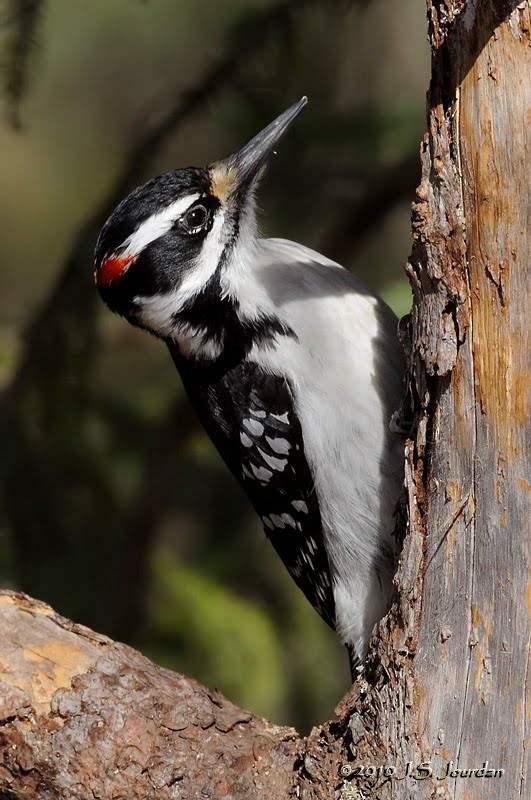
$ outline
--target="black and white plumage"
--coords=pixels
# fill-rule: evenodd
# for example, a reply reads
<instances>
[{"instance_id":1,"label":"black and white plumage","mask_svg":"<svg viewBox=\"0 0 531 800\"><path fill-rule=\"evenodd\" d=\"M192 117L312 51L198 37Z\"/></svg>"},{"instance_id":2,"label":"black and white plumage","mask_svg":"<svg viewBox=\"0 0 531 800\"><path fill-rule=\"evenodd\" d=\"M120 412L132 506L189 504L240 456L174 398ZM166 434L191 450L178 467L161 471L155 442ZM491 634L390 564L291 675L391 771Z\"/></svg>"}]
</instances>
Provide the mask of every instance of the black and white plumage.
<instances>
[{"instance_id":1,"label":"black and white plumage","mask_svg":"<svg viewBox=\"0 0 531 800\"><path fill-rule=\"evenodd\" d=\"M109 307L165 341L204 427L232 472L241 483L263 523L266 534L302 591L349 648L353 664L363 659L371 629L389 606L396 553L393 516L403 475L403 442L388 426L402 395L403 356L397 336L397 320L388 307L342 267L306 247L281 239L260 239L256 225L254 191L264 166L275 145L307 101L302 98L235 155L206 169L181 169L152 180L135 190L119 205L102 230L96 249L95 278L101 295Z\"/></svg>"}]
</instances>

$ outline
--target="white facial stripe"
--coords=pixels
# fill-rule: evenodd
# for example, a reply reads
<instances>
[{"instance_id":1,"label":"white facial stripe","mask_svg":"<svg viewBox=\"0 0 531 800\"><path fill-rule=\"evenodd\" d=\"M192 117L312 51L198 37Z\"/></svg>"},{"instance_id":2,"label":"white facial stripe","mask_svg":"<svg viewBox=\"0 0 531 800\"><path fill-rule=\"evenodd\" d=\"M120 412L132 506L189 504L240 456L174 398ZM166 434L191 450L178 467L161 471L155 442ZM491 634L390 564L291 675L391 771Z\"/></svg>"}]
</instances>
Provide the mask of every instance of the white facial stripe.
<instances>
[{"instance_id":1,"label":"white facial stripe","mask_svg":"<svg viewBox=\"0 0 531 800\"><path fill-rule=\"evenodd\" d=\"M125 256L129 255L138 256L143 249L161 236L168 232L176 221L201 195L198 193L194 193L179 199L161 211L152 215L140 225L140 227L121 244L125 249L121 255Z\"/></svg>"},{"instance_id":2,"label":"white facial stripe","mask_svg":"<svg viewBox=\"0 0 531 800\"><path fill-rule=\"evenodd\" d=\"M219 264L226 242L225 238L226 233L223 229L225 218L225 213L220 207L215 214L212 227L205 239L194 266L188 270L184 276L177 293L178 301L175 312L203 289L215 272Z\"/></svg>"},{"instance_id":3,"label":"white facial stripe","mask_svg":"<svg viewBox=\"0 0 531 800\"><path fill-rule=\"evenodd\" d=\"M151 297L137 296L133 299L140 310L140 316L147 328L151 329L163 336L177 336L177 330L178 325L174 317L190 299L197 295L204 287L215 272L225 246L225 239L223 230L224 216L222 209L218 209L215 215L213 226L204 242L195 265L189 269L183 278L182 282L174 291L161 296L157 295ZM189 204L194 202L194 196L190 195L187 199Z\"/></svg>"}]
</instances>

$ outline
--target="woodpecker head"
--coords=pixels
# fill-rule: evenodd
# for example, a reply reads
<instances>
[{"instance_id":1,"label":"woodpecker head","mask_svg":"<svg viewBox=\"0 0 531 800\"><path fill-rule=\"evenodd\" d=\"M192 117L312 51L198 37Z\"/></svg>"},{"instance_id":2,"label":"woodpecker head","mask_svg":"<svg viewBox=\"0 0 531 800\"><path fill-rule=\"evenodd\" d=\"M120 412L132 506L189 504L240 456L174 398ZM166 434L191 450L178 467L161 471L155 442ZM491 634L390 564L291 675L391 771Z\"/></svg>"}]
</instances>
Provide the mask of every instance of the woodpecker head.
<instances>
[{"instance_id":1,"label":"woodpecker head","mask_svg":"<svg viewBox=\"0 0 531 800\"><path fill-rule=\"evenodd\" d=\"M222 279L224 266L230 263L235 269L244 271L257 242L253 194L265 166L277 143L308 101L305 96L282 114L235 154L206 168L183 168L152 179L136 189L120 203L103 227L97 243L95 257L95 281L102 298L113 311L162 338L170 337L195 299L209 288L216 286L220 296L228 295Z\"/></svg>"}]
</instances>

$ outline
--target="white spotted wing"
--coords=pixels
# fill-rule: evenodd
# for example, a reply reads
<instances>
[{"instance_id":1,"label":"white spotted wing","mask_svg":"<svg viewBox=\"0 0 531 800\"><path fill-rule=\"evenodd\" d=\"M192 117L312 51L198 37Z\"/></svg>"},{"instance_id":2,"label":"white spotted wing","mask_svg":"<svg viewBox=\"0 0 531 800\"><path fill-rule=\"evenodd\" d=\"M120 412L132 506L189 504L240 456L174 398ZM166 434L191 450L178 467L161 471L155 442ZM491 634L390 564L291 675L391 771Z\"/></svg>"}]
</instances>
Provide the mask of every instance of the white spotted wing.
<instances>
[{"instance_id":1,"label":"white spotted wing","mask_svg":"<svg viewBox=\"0 0 531 800\"><path fill-rule=\"evenodd\" d=\"M321 519L313 478L305 456L301 427L296 414L291 388L285 379L268 374L255 364L244 361L227 370L194 370L176 361L187 390L209 435L232 472L242 484L263 524L265 532L296 583L324 620L334 628L335 613L328 558L323 539Z\"/></svg>"}]
</instances>

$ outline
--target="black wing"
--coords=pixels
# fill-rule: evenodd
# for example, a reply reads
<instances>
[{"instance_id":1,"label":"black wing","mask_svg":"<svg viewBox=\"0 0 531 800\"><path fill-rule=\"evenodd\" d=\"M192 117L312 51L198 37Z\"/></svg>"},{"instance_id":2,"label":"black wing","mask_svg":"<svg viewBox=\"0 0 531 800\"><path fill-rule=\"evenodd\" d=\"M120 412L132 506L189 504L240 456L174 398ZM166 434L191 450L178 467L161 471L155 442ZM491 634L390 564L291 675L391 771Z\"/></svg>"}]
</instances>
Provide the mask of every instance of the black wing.
<instances>
[{"instance_id":1,"label":"black wing","mask_svg":"<svg viewBox=\"0 0 531 800\"><path fill-rule=\"evenodd\" d=\"M335 610L327 553L324 545L320 512L312 475L305 456L301 426L295 412L291 388L285 379L267 374L256 363L242 362L225 371L198 366L184 359L170 345L170 350L188 393L207 432L229 468L242 485L263 523L265 532L296 583L321 616L331 627L335 627Z\"/></svg>"}]
</instances>

